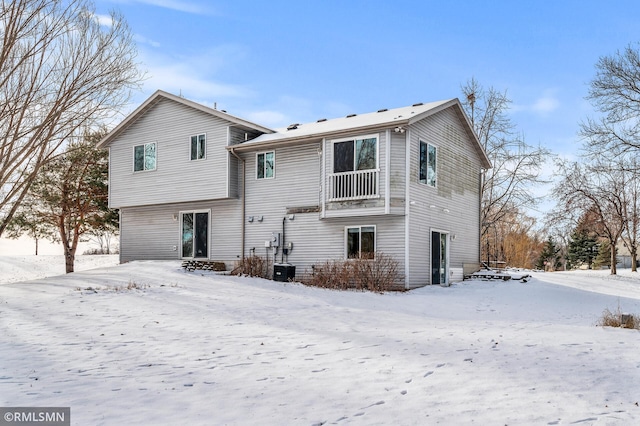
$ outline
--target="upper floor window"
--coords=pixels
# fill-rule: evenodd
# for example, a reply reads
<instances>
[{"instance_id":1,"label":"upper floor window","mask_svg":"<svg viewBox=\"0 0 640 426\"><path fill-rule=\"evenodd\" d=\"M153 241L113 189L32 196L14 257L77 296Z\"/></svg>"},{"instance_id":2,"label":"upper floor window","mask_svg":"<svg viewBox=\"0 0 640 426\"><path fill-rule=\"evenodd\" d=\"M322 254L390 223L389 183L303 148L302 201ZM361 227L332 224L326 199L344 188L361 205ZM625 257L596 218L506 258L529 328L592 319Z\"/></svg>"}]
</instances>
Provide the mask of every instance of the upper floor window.
<instances>
[{"instance_id":1,"label":"upper floor window","mask_svg":"<svg viewBox=\"0 0 640 426\"><path fill-rule=\"evenodd\" d=\"M356 258L365 259L375 259L375 242L376 226L355 226L346 228L346 253L347 259L352 259Z\"/></svg>"},{"instance_id":2,"label":"upper floor window","mask_svg":"<svg viewBox=\"0 0 640 426\"><path fill-rule=\"evenodd\" d=\"M437 180L437 150L436 146L420 141L420 160L419 168L420 172L419 181L435 188Z\"/></svg>"},{"instance_id":3,"label":"upper floor window","mask_svg":"<svg viewBox=\"0 0 640 426\"><path fill-rule=\"evenodd\" d=\"M256 175L257 179L265 179L274 177L275 167L275 151L257 153L257 166Z\"/></svg>"},{"instance_id":4,"label":"upper floor window","mask_svg":"<svg viewBox=\"0 0 640 426\"><path fill-rule=\"evenodd\" d=\"M148 143L141 145L134 146L134 171L139 171L156 170L156 142L153 143Z\"/></svg>"},{"instance_id":5,"label":"upper floor window","mask_svg":"<svg viewBox=\"0 0 640 426\"><path fill-rule=\"evenodd\" d=\"M191 136L190 151L191 155L190 158L191 160L204 159L206 155L206 134L201 134L199 135Z\"/></svg>"},{"instance_id":6,"label":"upper floor window","mask_svg":"<svg viewBox=\"0 0 640 426\"><path fill-rule=\"evenodd\" d=\"M336 173L375 169L377 168L377 136L367 136L360 138L356 138L349 140L338 141L333 143L333 172Z\"/></svg>"}]
</instances>

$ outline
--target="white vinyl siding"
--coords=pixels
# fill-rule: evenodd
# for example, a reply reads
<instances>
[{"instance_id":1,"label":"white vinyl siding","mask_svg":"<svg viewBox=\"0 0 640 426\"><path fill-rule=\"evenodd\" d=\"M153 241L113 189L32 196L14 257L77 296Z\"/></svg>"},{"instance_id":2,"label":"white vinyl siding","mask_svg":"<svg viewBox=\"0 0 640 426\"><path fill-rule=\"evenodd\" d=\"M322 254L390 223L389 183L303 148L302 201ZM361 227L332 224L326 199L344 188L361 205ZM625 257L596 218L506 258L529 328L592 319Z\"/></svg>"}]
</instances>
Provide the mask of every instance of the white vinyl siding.
<instances>
[{"instance_id":1,"label":"white vinyl siding","mask_svg":"<svg viewBox=\"0 0 640 426\"><path fill-rule=\"evenodd\" d=\"M228 198L228 194L237 192L229 190L229 155L227 151L229 122L168 99L162 99L131 125L110 145L110 206L116 208L131 206L152 205ZM132 163L133 147L139 145L141 141L153 141L156 145L156 170L152 173L134 172ZM206 134L206 157L195 162L190 160L190 137L197 134ZM193 176L206 177L202 179L194 179Z\"/></svg>"},{"instance_id":2,"label":"white vinyl siding","mask_svg":"<svg viewBox=\"0 0 640 426\"><path fill-rule=\"evenodd\" d=\"M182 230L182 213L191 212L209 212L208 252L210 260L225 262L228 268L232 268L236 260L240 259L241 249L241 242L240 238L241 228L241 201L236 199L216 201L126 208L121 209L120 262L126 262L136 260L177 260L181 258Z\"/></svg>"},{"instance_id":3,"label":"white vinyl siding","mask_svg":"<svg viewBox=\"0 0 640 426\"><path fill-rule=\"evenodd\" d=\"M462 126L459 118L453 109L447 109L413 124L411 128L410 150L411 156L409 176L409 200L414 202L409 208L408 238L409 262L409 288L432 283L430 266L431 254L430 242L432 228L449 235L449 270L452 274L448 278L452 281L462 280L463 263L477 263L479 259L479 174L482 166L475 149ZM437 186L434 188L420 182L420 143L430 144L437 148Z\"/></svg>"}]
</instances>

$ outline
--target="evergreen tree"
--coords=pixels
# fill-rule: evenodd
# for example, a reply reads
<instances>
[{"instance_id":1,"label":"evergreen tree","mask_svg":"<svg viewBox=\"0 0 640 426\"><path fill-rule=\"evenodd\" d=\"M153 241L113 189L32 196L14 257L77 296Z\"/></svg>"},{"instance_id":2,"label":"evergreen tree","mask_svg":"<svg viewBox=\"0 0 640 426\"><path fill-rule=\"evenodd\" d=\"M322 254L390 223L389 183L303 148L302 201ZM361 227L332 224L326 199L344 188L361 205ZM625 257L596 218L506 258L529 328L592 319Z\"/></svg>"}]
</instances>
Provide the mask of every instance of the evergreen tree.
<instances>
[{"instance_id":1,"label":"evergreen tree","mask_svg":"<svg viewBox=\"0 0 640 426\"><path fill-rule=\"evenodd\" d=\"M615 254L612 255L611 250L611 246L608 241L605 240L600 244L598 253L593 262L594 269L599 269L605 266L611 266L611 260Z\"/></svg>"},{"instance_id":2,"label":"evergreen tree","mask_svg":"<svg viewBox=\"0 0 640 426\"><path fill-rule=\"evenodd\" d=\"M118 214L113 210L108 208L107 202L108 192L108 151L95 148L95 144L104 133L87 134L84 139L69 144L64 152L41 168L29 191L30 202L23 205L16 218L24 219L23 223L15 221L12 225L26 233L36 226L39 231L43 226L49 229L44 235L54 241L62 243L65 257L66 273L73 272L77 247L83 235L92 231L106 229L117 229Z\"/></svg>"},{"instance_id":3,"label":"evergreen tree","mask_svg":"<svg viewBox=\"0 0 640 426\"><path fill-rule=\"evenodd\" d=\"M569 269L574 269L586 264L591 270L594 257L595 257L598 249L598 243L596 237L592 235L584 229L577 229L571 236L568 247L567 260Z\"/></svg>"},{"instance_id":4,"label":"evergreen tree","mask_svg":"<svg viewBox=\"0 0 640 426\"><path fill-rule=\"evenodd\" d=\"M560 248L556 246L555 242L554 242L552 237L549 237L544 245L536 266L539 269L543 269L546 271L554 271L558 269L562 266L560 252Z\"/></svg>"}]
</instances>

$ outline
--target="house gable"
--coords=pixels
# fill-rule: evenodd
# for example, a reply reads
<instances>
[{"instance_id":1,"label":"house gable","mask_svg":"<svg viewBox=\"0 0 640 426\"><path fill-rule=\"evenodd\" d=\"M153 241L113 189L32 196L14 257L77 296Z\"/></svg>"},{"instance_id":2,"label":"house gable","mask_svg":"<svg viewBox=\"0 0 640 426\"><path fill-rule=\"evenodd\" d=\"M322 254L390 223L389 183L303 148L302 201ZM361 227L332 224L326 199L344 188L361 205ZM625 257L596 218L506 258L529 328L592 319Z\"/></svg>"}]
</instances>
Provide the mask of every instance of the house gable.
<instances>
[{"instance_id":1,"label":"house gable","mask_svg":"<svg viewBox=\"0 0 640 426\"><path fill-rule=\"evenodd\" d=\"M137 206L219 199L236 196L237 178L237 164L225 149L227 145L239 142L249 137L254 137L261 133L262 126L251 126L244 121L205 107L196 108L185 100L160 93L154 96L125 120L126 125L120 125L100 142L99 146L110 148L110 206L117 208L128 206ZM151 149L154 157L150 168L138 166L133 159L147 148ZM191 137L197 138L197 148L204 151L193 158Z\"/></svg>"}]
</instances>

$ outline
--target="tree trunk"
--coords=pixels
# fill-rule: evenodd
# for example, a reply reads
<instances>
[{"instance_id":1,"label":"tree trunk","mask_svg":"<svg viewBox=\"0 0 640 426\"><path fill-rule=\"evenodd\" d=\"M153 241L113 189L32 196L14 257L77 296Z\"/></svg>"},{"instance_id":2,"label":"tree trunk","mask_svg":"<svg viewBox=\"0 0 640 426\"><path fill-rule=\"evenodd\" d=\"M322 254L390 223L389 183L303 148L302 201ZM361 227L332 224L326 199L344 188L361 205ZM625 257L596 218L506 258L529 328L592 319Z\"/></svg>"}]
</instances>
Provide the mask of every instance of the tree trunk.
<instances>
[{"instance_id":1,"label":"tree trunk","mask_svg":"<svg viewBox=\"0 0 640 426\"><path fill-rule=\"evenodd\" d=\"M74 272L75 255L74 251L65 247L65 263L66 273L70 273Z\"/></svg>"},{"instance_id":2,"label":"tree trunk","mask_svg":"<svg viewBox=\"0 0 640 426\"><path fill-rule=\"evenodd\" d=\"M610 243L610 257L611 265L610 272L611 270L611 275L616 275L617 273L616 258L616 249L615 249L617 241L616 242L612 241Z\"/></svg>"},{"instance_id":3,"label":"tree trunk","mask_svg":"<svg viewBox=\"0 0 640 426\"><path fill-rule=\"evenodd\" d=\"M37 257L38 253L38 238L35 238L35 254Z\"/></svg>"}]
</instances>

